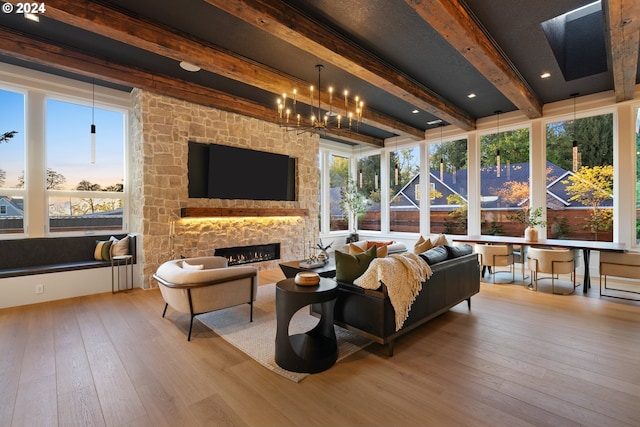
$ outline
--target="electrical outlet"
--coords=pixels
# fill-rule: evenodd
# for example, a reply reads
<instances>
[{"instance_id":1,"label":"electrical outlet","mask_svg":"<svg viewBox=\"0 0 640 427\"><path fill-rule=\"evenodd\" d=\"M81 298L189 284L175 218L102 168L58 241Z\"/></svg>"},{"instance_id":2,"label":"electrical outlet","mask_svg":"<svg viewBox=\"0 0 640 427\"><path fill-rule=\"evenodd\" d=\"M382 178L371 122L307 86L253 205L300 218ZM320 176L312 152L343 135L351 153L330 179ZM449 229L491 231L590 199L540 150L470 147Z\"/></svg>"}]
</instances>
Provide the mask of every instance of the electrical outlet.
<instances>
[{"instance_id":1,"label":"electrical outlet","mask_svg":"<svg viewBox=\"0 0 640 427\"><path fill-rule=\"evenodd\" d=\"M38 294L43 294L44 292L44 285L42 284L37 284L35 288L35 293Z\"/></svg>"}]
</instances>

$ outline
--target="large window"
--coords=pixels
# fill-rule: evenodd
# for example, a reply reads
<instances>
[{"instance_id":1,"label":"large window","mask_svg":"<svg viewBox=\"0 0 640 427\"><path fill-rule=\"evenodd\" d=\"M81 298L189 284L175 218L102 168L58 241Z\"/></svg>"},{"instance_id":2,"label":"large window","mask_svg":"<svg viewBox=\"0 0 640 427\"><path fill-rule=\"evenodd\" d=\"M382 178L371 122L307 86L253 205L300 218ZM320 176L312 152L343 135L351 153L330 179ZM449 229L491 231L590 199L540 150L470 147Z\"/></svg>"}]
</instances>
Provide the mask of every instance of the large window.
<instances>
[{"instance_id":1,"label":"large window","mask_svg":"<svg viewBox=\"0 0 640 427\"><path fill-rule=\"evenodd\" d=\"M380 168L381 154L376 154L358 158L358 174L357 183L359 190L367 200L365 211L359 219L358 226L360 230L377 231L381 231L381 209Z\"/></svg>"},{"instance_id":2,"label":"large window","mask_svg":"<svg viewBox=\"0 0 640 427\"><path fill-rule=\"evenodd\" d=\"M468 170L467 157L467 139L448 141L429 145L430 192L430 233L456 234L463 235L467 234L468 208L468 198L467 175Z\"/></svg>"},{"instance_id":3,"label":"large window","mask_svg":"<svg viewBox=\"0 0 640 427\"><path fill-rule=\"evenodd\" d=\"M418 233L420 230L420 211L419 146L391 151L389 159L390 162L389 167L390 174L389 181L390 231L405 232L413 232Z\"/></svg>"},{"instance_id":4,"label":"large window","mask_svg":"<svg viewBox=\"0 0 640 427\"><path fill-rule=\"evenodd\" d=\"M0 234L24 232L24 190L23 173L25 169L25 97L23 93L0 89L0 213Z\"/></svg>"},{"instance_id":5,"label":"large window","mask_svg":"<svg viewBox=\"0 0 640 427\"><path fill-rule=\"evenodd\" d=\"M640 245L640 108L636 108L635 113L636 123L635 128L636 134L635 132L636 160L636 193L635 197L636 209L635 236L636 244Z\"/></svg>"},{"instance_id":6,"label":"large window","mask_svg":"<svg viewBox=\"0 0 640 427\"><path fill-rule=\"evenodd\" d=\"M49 99L46 106L46 187L48 199L49 225L50 231L65 231L87 229L122 229L123 225L124 132L125 118L122 112L84 106L59 100ZM95 162L92 164L90 130L92 119L96 126ZM68 117L74 117L73 126L69 122Z\"/></svg>"},{"instance_id":7,"label":"large window","mask_svg":"<svg viewBox=\"0 0 640 427\"><path fill-rule=\"evenodd\" d=\"M514 236L523 236L525 227L521 219L529 204L529 128L484 135L481 140L481 169L480 174L481 200L481 226L482 234Z\"/></svg>"},{"instance_id":8,"label":"large window","mask_svg":"<svg viewBox=\"0 0 640 427\"><path fill-rule=\"evenodd\" d=\"M613 114L606 114L547 124L547 167L546 171L548 236L552 238L565 238L587 240L612 241L613 211Z\"/></svg>"},{"instance_id":9,"label":"large window","mask_svg":"<svg viewBox=\"0 0 640 427\"><path fill-rule=\"evenodd\" d=\"M40 237L63 232L67 235L124 231L127 225L125 184L127 131L127 120L130 98L128 93L4 64L0 71L0 214L0 238ZM96 141L95 162L92 162L91 123L96 125Z\"/></svg>"},{"instance_id":10,"label":"large window","mask_svg":"<svg viewBox=\"0 0 640 427\"><path fill-rule=\"evenodd\" d=\"M330 214L329 231L341 231L348 230L349 226L349 214L344 208L341 202L343 194L349 183L349 158L345 156L341 156L334 154L330 154L328 167L329 173L329 210Z\"/></svg>"}]
</instances>

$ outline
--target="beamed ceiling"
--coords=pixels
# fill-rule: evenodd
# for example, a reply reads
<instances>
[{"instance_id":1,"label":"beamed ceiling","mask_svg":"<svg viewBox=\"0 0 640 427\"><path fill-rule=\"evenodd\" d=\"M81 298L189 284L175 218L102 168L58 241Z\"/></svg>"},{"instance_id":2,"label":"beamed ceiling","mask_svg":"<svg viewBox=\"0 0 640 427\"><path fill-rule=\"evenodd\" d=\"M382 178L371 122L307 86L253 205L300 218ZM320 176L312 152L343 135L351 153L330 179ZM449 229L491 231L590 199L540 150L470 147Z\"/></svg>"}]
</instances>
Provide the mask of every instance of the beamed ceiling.
<instances>
[{"instance_id":1,"label":"beamed ceiling","mask_svg":"<svg viewBox=\"0 0 640 427\"><path fill-rule=\"evenodd\" d=\"M541 117L543 104L605 91L614 91L617 102L632 99L638 78L640 0L602 0L602 4L581 0L302 0L298 1L254 0L120 0L92 2L81 0L47 0L39 22L31 21L16 13L0 13L0 61L126 90L136 87L276 123L276 99L281 93L299 89L298 102L308 101L308 85L317 83L316 64L322 64L322 109L329 109L329 84L339 93L346 89L366 100L363 123L357 132L327 131L325 137L339 141L383 146L385 140L397 136L421 141L427 129L445 124L472 131L478 118L519 110L528 118ZM182 60L202 67L199 72L188 72L177 66ZM334 109L344 108L344 98L333 96ZM549 78L539 77L547 71Z\"/></svg>"}]
</instances>

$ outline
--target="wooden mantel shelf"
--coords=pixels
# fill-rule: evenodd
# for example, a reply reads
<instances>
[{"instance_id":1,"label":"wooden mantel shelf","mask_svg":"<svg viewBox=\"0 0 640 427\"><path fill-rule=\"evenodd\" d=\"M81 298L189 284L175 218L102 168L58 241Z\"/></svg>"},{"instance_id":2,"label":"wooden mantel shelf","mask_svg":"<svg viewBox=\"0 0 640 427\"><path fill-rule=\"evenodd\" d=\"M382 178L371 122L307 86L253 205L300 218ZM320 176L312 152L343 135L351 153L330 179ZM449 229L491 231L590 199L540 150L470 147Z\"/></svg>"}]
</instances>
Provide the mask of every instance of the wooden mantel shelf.
<instances>
[{"instance_id":1,"label":"wooden mantel shelf","mask_svg":"<svg viewBox=\"0 0 640 427\"><path fill-rule=\"evenodd\" d=\"M181 208L181 217L185 218L222 217L266 217L289 216L308 216L309 214L308 209L294 208Z\"/></svg>"}]
</instances>

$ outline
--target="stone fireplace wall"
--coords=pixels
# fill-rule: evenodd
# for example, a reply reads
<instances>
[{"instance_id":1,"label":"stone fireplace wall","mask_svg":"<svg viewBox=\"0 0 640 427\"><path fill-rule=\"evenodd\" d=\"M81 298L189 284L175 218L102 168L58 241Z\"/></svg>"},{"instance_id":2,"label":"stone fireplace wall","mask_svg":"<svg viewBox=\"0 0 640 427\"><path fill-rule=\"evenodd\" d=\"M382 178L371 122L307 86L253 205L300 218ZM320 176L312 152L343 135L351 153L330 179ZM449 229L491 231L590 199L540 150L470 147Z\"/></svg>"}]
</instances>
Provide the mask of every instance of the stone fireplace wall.
<instances>
[{"instance_id":1,"label":"stone fireplace wall","mask_svg":"<svg viewBox=\"0 0 640 427\"><path fill-rule=\"evenodd\" d=\"M132 93L132 111L130 116L132 197L131 204L131 230L141 235L140 259L142 265L140 282L144 287L155 286L151 276L160 264L170 259L213 255L216 247L227 247L281 242L281 260L301 259L306 255L313 236L318 236L318 136L285 131L275 124L135 89ZM293 202L205 199L189 199L188 194L188 182L187 165L189 141L220 144L288 155L297 159L296 186L297 200ZM210 208L277 208L308 209L309 216L198 218L180 218L180 209L185 207ZM261 269L277 268L278 260L251 264Z\"/></svg>"}]
</instances>

